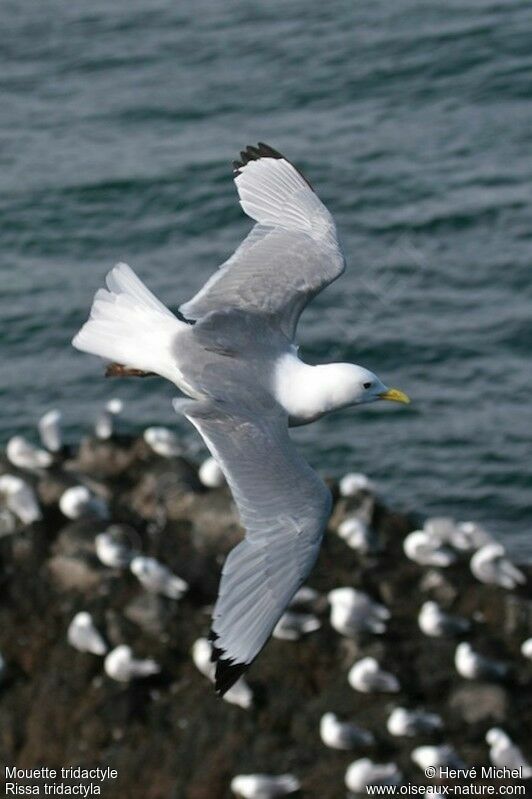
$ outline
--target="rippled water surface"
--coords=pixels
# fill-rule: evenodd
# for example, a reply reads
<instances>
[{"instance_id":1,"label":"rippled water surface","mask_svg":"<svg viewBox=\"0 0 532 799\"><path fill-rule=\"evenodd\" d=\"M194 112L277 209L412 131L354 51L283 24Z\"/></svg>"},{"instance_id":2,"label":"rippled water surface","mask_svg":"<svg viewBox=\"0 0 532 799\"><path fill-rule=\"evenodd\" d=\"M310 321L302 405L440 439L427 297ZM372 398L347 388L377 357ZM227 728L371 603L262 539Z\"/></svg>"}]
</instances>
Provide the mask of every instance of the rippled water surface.
<instances>
[{"instance_id":1,"label":"rippled water surface","mask_svg":"<svg viewBox=\"0 0 532 799\"><path fill-rule=\"evenodd\" d=\"M17 430L32 436L37 415L52 406L62 407L71 439L86 431L103 401L115 393L127 400L126 426L176 421L170 406L172 387L160 380L112 384L102 379L100 363L71 349L69 341L85 318L94 291L115 261L127 260L158 295L174 307L190 296L237 244L249 227L236 202L229 163L243 145L264 139L291 157L307 174L336 217L348 257L348 272L305 313L299 330L303 354L310 361L338 359L362 363L413 396L410 408L377 406L338 413L295 434L313 464L333 474L352 468L372 474L390 499L425 513L445 513L484 521L520 554L530 554L532 406L531 325L532 15L531 3L474 1L266 2L146 0L48 0L25 4L4 0L0 7L0 88L0 232L3 360L0 383L2 440Z\"/></svg>"}]
</instances>

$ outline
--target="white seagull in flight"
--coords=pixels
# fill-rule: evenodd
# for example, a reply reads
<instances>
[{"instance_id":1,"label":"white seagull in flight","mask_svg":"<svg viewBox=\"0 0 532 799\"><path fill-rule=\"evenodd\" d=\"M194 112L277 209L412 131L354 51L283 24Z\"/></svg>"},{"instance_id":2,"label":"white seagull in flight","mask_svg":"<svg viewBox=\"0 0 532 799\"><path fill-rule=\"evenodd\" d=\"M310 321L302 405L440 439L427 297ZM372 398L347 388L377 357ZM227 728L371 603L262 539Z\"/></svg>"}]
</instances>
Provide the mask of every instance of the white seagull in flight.
<instances>
[{"instance_id":1,"label":"white seagull in flight","mask_svg":"<svg viewBox=\"0 0 532 799\"><path fill-rule=\"evenodd\" d=\"M261 651L290 601L306 579L315 562L331 510L331 495L324 483L296 451L289 436L288 426L310 423L332 410L384 399L407 403L409 398L401 391L387 388L376 375L362 367L344 362L311 366L300 360L294 339L299 316L312 298L344 272L345 264L332 217L301 173L283 155L261 142L257 147L248 147L234 165L234 178L243 211L257 223L231 257L219 268L198 293L174 314L147 289L127 264L118 264L106 277L107 288L97 291L89 319L73 340L74 347L111 361L106 374L142 376L155 373L172 381L187 398L174 401L175 408L193 423L224 472L247 534L226 559L213 616L211 638L216 669L215 689L225 694Z\"/></svg>"}]
</instances>

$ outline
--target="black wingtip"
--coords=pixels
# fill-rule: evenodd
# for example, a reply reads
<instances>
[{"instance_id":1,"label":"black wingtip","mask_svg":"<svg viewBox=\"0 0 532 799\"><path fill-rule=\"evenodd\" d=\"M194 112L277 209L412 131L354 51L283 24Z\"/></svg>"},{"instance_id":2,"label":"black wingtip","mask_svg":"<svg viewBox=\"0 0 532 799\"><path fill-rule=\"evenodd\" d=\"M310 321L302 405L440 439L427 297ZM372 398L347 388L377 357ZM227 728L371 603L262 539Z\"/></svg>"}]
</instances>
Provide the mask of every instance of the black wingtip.
<instances>
[{"instance_id":1,"label":"black wingtip","mask_svg":"<svg viewBox=\"0 0 532 799\"><path fill-rule=\"evenodd\" d=\"M251 161L259 160L261 158L266 158L283 159L284 157L281 153L263 142L259 142L257 146L248 145L245 150L242 150L240 154L240 160L233 161L233 170L235 174L240 174L240 171Z\"/></svg>"},{"instance_id":2,"label":"black wingtip","mask_svg":"<svg viewBox=\"0 0 532 799\"><path fill-rule=\"evenodd\" d=\"M264 142L258 142L257 146L248 145L245 150L242 150L240 154L241 159L233 161L233 171L235 178L239 175L245 166L252 161L256 161L263 158L283 159L292 165L307 184L312 191L314 190L311 184L305 176L282 154Z\"/></svg>"},{"instance_id":3,"label":"black wingtip","mask_svg":"<svg viewBox=\"0 0 532 799\"><path fill-rule=\"evenodd\" d=\"M212 629L209 634L208 638L211 643L211 661L216 663L215 680L215 689L217 694L221 697L231 688L244 673L247 669L249 664L236 663L233 659L224 657L225 652L214 644L219 637Z\"/></svg>"}]
</instances>

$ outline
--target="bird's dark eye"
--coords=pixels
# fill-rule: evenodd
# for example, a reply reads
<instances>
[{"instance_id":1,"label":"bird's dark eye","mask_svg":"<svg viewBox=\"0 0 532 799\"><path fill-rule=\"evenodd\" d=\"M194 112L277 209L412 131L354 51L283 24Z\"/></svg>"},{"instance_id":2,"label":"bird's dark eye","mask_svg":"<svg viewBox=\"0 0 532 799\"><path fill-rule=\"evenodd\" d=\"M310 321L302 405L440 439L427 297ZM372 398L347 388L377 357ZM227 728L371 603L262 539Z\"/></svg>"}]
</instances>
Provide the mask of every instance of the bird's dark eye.
<instances>
[{"instance_id":1,"label":"bird's dark eye","mask_svg":"<svg viewBox=\"0 0 532 799\"><path fill-rule=\"evenodd\" d=\"M367 389L371 388L372 384L371 382L366 382L363 384L363 388L366 389Z\"/></svg>"}]
</instances>

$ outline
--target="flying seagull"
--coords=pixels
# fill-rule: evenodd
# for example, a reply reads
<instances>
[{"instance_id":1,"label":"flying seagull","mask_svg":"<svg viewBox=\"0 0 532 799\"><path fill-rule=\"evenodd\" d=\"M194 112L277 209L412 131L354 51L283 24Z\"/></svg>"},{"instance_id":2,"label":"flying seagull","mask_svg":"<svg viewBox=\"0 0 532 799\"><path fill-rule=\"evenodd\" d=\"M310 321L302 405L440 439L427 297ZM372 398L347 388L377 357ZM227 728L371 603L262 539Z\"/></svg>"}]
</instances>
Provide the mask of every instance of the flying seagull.
<instances>
[{"instance_id":1,"label":"flying seagull","mask_svg":"<svg viewBox=\"0 0 532 799\"><path fill-rule=\"evenodd\" d=\"M260 652L293 596L303 584L315 562L331 510L331 496L327 487L293 447L287 427L312 422L332 410L379 400L410 401L402 391L387 388L376 375L363 367L343 362L312 366L299 359L295 338L298 319L308 302L344 272L345 264L332 217L301 173L280 153L261 142L257 147L248 147L234 165L234 178L243 211L257 222L243 242L194 297L173 314L144 285L127 264L118 264L106 277L107 288L97 291L89 319L72 341L76 348L111 361L106 374L142 376L155 373L172 381L187 398L174 401L174 407L194 425L221 468L234 497L246 535L226 558L213 617L211 638L216 666L215 687L221 695L231 687Z\"/></svg>"}]
</instances>

